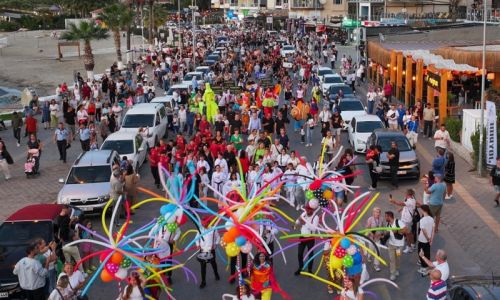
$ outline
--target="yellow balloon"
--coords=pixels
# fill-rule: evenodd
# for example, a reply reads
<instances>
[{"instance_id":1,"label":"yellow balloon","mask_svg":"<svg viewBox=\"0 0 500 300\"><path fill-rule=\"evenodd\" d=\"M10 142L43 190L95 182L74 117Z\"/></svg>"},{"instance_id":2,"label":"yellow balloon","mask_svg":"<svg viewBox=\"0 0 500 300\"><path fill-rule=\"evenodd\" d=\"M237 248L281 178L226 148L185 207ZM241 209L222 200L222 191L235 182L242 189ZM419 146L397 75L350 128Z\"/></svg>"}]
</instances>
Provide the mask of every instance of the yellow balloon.
<instances>
[{"instance_id":1,"label":"yellow balloon","mask_svg":"<svg viewBox=\"0 0 500 300\"><path fill-rule=\"evenodd\" d=\"M340 269L342 266L342 259L335 256L331 258L330 263L330 268L335 269Z\"/></svg>"},{"instance_id":2,"label":"yellow balloon","mask_svg":"<svg viewBox=\"0 0 500 300\"><path fill-rule=\"evenodd\" d=\"M230 257L233 257L239 254L240 250L238 246L233 242L227 244L225 250L226 250L226 254Z\"/></svg>"}]
</instances>

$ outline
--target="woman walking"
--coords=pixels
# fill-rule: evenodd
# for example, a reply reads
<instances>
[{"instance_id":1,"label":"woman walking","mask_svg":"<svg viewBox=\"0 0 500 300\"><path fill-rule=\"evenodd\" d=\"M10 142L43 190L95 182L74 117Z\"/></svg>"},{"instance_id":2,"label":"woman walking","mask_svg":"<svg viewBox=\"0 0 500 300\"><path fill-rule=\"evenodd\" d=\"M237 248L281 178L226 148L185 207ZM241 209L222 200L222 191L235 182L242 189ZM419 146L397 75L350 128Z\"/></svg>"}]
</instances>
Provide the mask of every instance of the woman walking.
<instances>
[{"instance_id":1,"label":"woman walking","mask_svg":"<svg viewBox=\"0 0 500 300\"><path fill-rule=\"evenodd\" d=\"M444 181L446 184L446 194L445 199L451 199L453 196L453 185L455 182L455 167L454 154L449 152L447 160L445 164Z\"/></svg>"},{"instance_id":2,"label":"woman walking","mask_svg":"<svg viewBox=\"0 0 500 300\"><path fill-rule=\"evenodd\" d=\"M365 225L365 229L376 228L380 227L384 224L384 220L381 216L381 210L379 207L375 207L372 212L372 216L369 217ZM368 237L372 239L375 243L378 243L383 232L373 231L368 234ZM380 261L370 255L367 255L367 261L370 262L372 258L375 271L379 272L381 270L380 267ZM371 245L370 244L370 249L375 250Z\"/></svg>"},{"instance_id":3,"label":"woman walking","mask_svg":"<svg viewBox=\"0 0 500 300\"><path fill-rule=\"evenodd\" d=\"M4 142L0 140L0 170L3 174L6 180L9 180L11 177L10 171L8 166L9 164L13 164L13 160L6 147Z\"/></svg>"},{"instance_id":4,"label":"woman walking","mask_svg":"<svg viewBox=\"0 0 500 300\"><path fill-rule=\"evenodd\" d=\"M422 212L422 217L419 223L420 231L418 237L418 246L419 258L421 252L426 258L430 259L430 249L434 236L435 230L435 223L430 210L429 206L424 204L420 208ZM419 263L421 267L418 271L423 276L427 276L427 268L428 266L424 259L420 258Z\"/></svg>"},{"instance_id":5,"label":"woman walking","mask_svg":"<svg viewBox=\"0 0 500 300\"><path fill-rule=\"evenodd\" d=\"M42 109L42 119L41 121L44 126L44 129L48 129L50 126L51 116L50 106L48 101L45 101L43 106Z\"/></svg>"}]
</instances>

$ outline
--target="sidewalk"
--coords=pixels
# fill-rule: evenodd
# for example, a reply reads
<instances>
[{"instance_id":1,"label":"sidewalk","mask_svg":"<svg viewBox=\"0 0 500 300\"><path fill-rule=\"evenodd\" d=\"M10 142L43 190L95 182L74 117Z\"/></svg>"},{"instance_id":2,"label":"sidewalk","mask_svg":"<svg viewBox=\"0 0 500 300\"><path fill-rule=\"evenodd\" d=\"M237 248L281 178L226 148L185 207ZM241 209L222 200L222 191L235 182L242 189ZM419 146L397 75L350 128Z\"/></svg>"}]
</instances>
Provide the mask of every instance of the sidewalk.
<instances>
[{"instance_id":1,"label":"sidewalk","mask_svg":"<svg viewBox=\"0 0 500 300\"><path fill-rule=\"evenodd\" d=\"M456 182L454 186L454 198L445 201L442 217L442 224L449 232L451 236L470 257L481 266L482 272L498 272L500 265L499 253L500 245L500 208L495 208L493 200L494 192L488 177L478 177L476 173L468 172L470 166L466 161L455 155L456 171ZM418 142L417 151L422 167L421 173L425 174L429 169L424 167L424 163L429 166L435 156L434 141L420 136ZM366 103L367 83L355 88L358 96ZM422 187L418 182L415 187L417 191L417 195L421 195Z\"/></svg>"}]
</instances>

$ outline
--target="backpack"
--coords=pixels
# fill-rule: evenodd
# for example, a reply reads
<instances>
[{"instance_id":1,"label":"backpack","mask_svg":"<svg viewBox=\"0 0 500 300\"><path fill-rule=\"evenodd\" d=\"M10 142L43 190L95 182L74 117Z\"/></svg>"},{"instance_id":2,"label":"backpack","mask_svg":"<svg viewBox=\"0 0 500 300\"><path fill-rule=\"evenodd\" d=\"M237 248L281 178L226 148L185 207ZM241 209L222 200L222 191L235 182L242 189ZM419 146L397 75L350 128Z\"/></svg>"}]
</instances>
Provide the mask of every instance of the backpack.
<instances>
[{"instance_id":1,"label":"backpack","mask_svg":"<svg viewBox=\"0 0 500 300\"><path fill-rule=\"evenodd\" d=\"M404 235L400 233L399 233L396 231L394 231L394 238L398 240L400 240L404 238ZM396 228L400 229L398 228L400 228L399 225L399 221L400 220L396 219Z\"/></svg>"}]
</instances>

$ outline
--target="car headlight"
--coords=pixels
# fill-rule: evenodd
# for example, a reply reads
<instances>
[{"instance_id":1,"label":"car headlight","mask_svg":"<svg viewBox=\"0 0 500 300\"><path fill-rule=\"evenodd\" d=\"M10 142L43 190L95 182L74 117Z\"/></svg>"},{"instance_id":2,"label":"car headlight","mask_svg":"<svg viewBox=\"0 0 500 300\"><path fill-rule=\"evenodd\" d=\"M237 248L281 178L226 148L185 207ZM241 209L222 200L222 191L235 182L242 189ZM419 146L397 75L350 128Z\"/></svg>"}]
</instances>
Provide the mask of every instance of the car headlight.
<instances>
[{"instance_id":1,"label":"car headlight","mask_svg":"<svg viewBox=\"0 0 500 300\"><path fill-rule=\"evenodd\" d=\"M360 144L366 144L366 141L359 139L357 139L357 143Z\"/></svg>"},{"instance_id":2,"label":"car headlight","mask_svg":"<svg viewBox=\"0 0 500 300\"><path fill-rule=\"evenodd\" d=\"M104 203L108 201L109 201L110 197L110 196L108 193L107 195L99 196L98 198L98 202L100 203Z\"/></svg>"}]
</instances>

